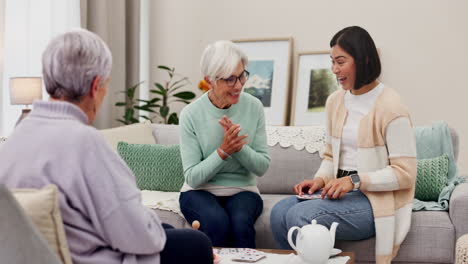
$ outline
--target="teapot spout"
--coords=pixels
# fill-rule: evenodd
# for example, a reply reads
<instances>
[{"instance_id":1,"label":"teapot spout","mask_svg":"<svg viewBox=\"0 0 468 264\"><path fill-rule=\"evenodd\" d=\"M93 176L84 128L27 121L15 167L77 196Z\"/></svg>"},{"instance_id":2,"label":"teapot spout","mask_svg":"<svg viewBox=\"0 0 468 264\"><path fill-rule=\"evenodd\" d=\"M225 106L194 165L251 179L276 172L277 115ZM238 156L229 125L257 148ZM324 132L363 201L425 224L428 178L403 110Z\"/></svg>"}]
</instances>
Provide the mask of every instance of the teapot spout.
<instances>
[{"instance_id":1,"label":"teapot spout","mask_svg":"<svg viewBox=\"0 0 468 264\"><path fill-rule=\"evenodd\" d=\"M337 222L333 222L330 228L330 232L332 245L332 248L334 248L335 240L335 235L337 227L339 224Z\"/></svg>"}]
</instances>

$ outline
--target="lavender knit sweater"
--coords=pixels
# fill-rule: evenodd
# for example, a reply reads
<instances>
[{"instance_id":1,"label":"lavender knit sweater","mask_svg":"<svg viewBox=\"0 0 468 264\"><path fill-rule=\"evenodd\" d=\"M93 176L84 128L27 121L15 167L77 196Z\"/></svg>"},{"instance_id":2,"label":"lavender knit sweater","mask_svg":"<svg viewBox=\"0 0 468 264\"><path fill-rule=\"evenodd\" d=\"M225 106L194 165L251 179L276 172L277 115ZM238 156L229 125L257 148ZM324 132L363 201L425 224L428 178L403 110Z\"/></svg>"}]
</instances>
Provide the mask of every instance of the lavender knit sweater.
<instances>
[{"instance_id":1,"label":"lavender knit sweater","mask_svg":"<svg viewBox=\"0 0 468 264\"><path fill-rule=\"evenodd\" d=\"M34 102L34 109L28 117L22 121L0 149L0 182L11 188L39 188L51 183L57 185L60 192L60 208L73 261L75 264L108 263L159 263L159 253L165 245L166 237L159 218L154 211L144 207L140 201L140 193L136 186L134 176L123 160L110 148L98 131L89 125L86 115L75 105L64 102L41 102Z\"/></svg>"}]
</instances>

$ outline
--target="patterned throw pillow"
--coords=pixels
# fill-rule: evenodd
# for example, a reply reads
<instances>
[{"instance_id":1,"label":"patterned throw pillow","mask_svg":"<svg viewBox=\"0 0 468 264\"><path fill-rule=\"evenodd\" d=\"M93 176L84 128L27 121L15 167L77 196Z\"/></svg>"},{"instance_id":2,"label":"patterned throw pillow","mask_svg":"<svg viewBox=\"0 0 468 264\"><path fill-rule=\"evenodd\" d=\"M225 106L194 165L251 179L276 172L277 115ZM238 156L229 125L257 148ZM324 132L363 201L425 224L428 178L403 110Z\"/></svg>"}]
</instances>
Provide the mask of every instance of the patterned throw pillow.
<instances>
[{"instance_id":1,"label":"patterned throw pillow","mask_svg":"<svg viewBox=\"0 0 468 264\"><path fill-rule=\"evenodd\" d=\"M117 149L120 155L135 175L138 188L142 190L147 190L173 192L178 192L183 185L184 181L182 162L180 154L180 149L179 145L166 146L157 144L131 144L119 141Z\"/></svg>"},{"instance_id":2,"label":"patterned throw pillow","mask_svg":"<svg viewBox=\"0 0 468 264\"><path fill-rule=\"evenodd\" d=\"M157 143L152 133L152 125L150 121L146 121L143 123L138 123L119 127L108 129L99 130L104 137L107 142L111 145L112 149L117 150L118 142L122 142L121 141L134 144L155 144Z\"/></svg>"},{"instance_id":3,"label":"patterned throw pillow","mask_svg":"<svg viewBox=\"0 0 468 264\"><path fill-rule=\"evenodd\" d=\"M49 245L65 264L73 264L69 250L64 227L59 206L59 193L58 188L54 185L48 185L40 189L12 189L11 191L18 202L25 211L26 215L31 219Z\"/></svg>"},{"instance_id":4,"label":"patterned throw pillow","mask_svg":"<svg viewBox=\"0 0 468 264\"><path fill-rule=\"evenodd\" d=\"M449 158L446 154L435 158L425 159L421 159L417 160L417 174L415 194L415 198L422 201L438 201L439 195L444 187L447 186L448 180Z\"/></svg>"}]
</instances>

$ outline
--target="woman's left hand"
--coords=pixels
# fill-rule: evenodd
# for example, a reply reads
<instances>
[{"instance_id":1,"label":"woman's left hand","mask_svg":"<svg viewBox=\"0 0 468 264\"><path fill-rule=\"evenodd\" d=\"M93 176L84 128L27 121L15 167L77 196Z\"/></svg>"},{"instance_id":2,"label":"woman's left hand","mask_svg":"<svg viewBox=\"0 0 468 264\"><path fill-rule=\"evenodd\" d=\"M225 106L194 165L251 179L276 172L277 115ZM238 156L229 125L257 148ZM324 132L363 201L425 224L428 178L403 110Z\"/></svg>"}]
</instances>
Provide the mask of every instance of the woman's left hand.
<instances>
[{"instance_id":1,"label":"woman's left hand","mask_svg":"<svg viewBox=\"0 0 468 264\"><path fill-rule=\"evenodd\" d=\"M347 193L352 190L353 190L354 186L351 181L350 177L346 176L338 179L334 179L329 181L325 186L323 189L321 195L323 199L326 195L329 199L340 199Z\"/></svg>"},{"instance_id":2,"label":"woman's left hand","mask_svg":"<svg viewBox=\"0 0 468 264\"><path fill-rule=\"evenodd\" d=\"M232 122L228 117L224 116L218 121L219 123L223 128L225 132L234 124Z\"/></svg>"}]
</instances>

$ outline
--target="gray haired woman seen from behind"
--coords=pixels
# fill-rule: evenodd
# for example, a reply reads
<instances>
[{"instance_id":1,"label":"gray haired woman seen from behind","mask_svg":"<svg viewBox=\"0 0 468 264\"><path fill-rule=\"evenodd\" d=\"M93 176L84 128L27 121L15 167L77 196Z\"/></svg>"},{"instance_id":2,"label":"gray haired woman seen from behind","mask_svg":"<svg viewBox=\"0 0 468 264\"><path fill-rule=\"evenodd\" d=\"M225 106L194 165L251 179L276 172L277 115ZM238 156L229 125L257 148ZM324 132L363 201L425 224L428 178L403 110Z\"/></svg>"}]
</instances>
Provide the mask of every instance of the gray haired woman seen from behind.
<instances>
[{"instance_id":1,"label":"gray haired woman seen from behind","mask_svg":"<svg viewBox=\"0 0 468 264\"><path fill-rule=\"evenodd\" d=\"M73 263L77 264L100 263L212 263L212 249L208 238L201 232L193 230L176 230L162 223L155 211L143 206L134 176L123 160L110 147L98 131L90 125L94 120L106 94L112 65L112 55L106 44L96 35L86 30L77 30L59 35L50 42L43 54L43 78L51 100L34 102L34 108L30 115L20 123L7 141L0 150L0 182L11 188L40 188L51 183L58 187L60 208Z\"/></svg>"}]
</instances>

